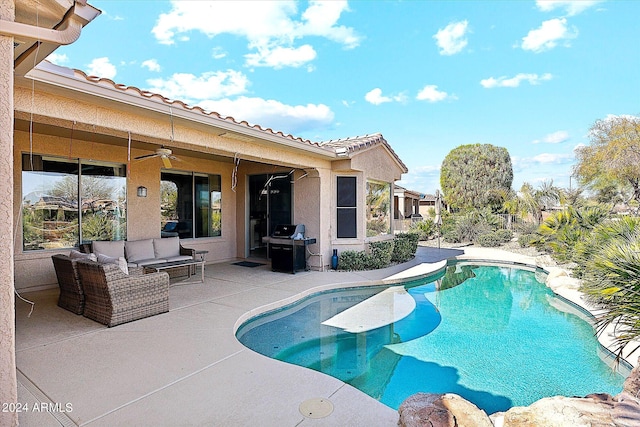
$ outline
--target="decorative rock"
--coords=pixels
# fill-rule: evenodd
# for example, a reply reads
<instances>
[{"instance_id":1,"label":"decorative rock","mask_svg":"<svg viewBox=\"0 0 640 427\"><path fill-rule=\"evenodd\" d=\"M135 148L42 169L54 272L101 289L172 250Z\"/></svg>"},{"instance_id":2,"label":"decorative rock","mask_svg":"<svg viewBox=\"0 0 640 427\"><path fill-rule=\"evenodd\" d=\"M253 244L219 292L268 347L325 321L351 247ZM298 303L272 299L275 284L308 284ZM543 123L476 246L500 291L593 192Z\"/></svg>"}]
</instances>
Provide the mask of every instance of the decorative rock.
<instances>
[{"instance_id":1,"label":"decorative rock","mask_svg":"<svg viewBox=\"0 0 640 427\"><path fill-rule=\"evenodd\" d=\"M557 264L550 255L542 255L535 257L535 262L538 267L545 267L556 266Z\"/></svg>"},{"instance_id":2,"label":"decorative rock","mask_svg":"<svg viewBox=\"0 0 640 427\"><path fill-rule=\"evenodd\" d=\"M617 401L614 405L613 414L613 419L617 427L636 427L640 426L640 400L632 395L623 392L616 397Z\"/></svg>"},{"instance_id":3,"label":"decorative rock","mask_svg":"<svg viewBox=\"0 0 640 427\"><path fill-rule=\"evenodd\" d=\"M400 405L399 410L400 418L398 424L401 427L493 427L493 424L485 412L456 394L441 394L419 393L409 397Z\"/></svg>"},{"instance_id":4,"label":"decorative rock","mask_svg":"<svg viewBox=\"0 0 640 427\"><path fill-rule=\"evenodd\" d=\"M596 395L590 395L584 398L570 398L559 396L541 399L528 407L515 407L508 410L504 416L504 427L538 427L542 426L565 427L610 427L616 425L613 420L612 414L615 401L610 395L600 394Z\"/></svg>"},{"instance_id":5,"label":"decorative rock","mask_svg":"<svg viewBox=\"0 0 640 427\"><path fill-rule=\"evenodd\" d=\"M625 381L622 392L616 398L617 401L614 406L613 413L613 418L616 426L627 427L635 427L640 426L640 363L638 363Z\"/></svg>"},{"instance_id":6,"label":"decorative rock","mask_svg":"<svg viewBox=\"0 0 640 427\"><path fill-rule=\"evenodd\" d=\"M547 267L548 275L547 282L555 278L562 277L568 277L568 275L567 271L561 268L555 267Z\"/></svg>"},{"instance_id":7,"label":"decorative rock","mask_svg":"<svg viewBox=\"0 0 640 427\"><path fill-rule=\"evenodd\" d=\"M623 393L627 393L637 398L640 397L640 357L636 366L632 370L630 374L625 381L623 387Z\"/></svg>"},{"instance_id":8,"label":"decorative rock","mask_svg":"<svg viewBox=\"0 0 640 427\"><path fill-rule=\"evenodd\" d=\"M610 427L640 427L640 359L638 364L632 371L624 384L623 391L615 397L605 394L591 394L583 398L575 397L571 398L560 396L545 398L533 403L528 407L514 407L505 412L494 413L489 418L486 413L456 394L437 394L419 393L406 399L399 408L400 418L397 426L404 427Z\"/></svg>"}]
</instances>

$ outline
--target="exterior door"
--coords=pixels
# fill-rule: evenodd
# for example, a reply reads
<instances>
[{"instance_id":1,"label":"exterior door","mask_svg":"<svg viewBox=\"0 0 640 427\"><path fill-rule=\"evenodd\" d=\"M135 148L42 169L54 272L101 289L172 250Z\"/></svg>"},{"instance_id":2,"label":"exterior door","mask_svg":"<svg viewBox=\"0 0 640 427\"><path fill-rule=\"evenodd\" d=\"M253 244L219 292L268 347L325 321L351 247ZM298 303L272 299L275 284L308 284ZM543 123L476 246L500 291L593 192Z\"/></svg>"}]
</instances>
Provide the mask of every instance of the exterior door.
<instances>
[{"instance_id":1,"label":"exterior door","mask_svg":"<svg viewBox=\"0 0 640 427\"><path fill-rule=\"evenodd\" d=\"M273 174L253 175L249 177L249 256L267 258L267 244L263 242L262 238L271 235L278 224L291 224L292 218L292 191L291 178L289 174Z\"/></svg>"}]
</instances>

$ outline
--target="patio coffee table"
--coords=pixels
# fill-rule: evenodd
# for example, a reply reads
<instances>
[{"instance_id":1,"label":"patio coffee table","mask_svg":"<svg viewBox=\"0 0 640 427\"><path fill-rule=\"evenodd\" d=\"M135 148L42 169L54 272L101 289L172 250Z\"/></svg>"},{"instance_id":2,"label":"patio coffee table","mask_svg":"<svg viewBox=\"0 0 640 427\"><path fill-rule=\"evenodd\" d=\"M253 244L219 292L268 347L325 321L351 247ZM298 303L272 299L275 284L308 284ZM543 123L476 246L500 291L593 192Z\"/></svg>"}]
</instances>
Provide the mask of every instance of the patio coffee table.
<instances>
[{"instance_id":1,"label":"patio coffee table","mask_svg":"<svg viewBox=\"0 0 640 427\"><path fill-rule=\"evenodd\" d=\"M153 270L159 272L164 270L183 267L187 267L188 273L188 277L178 283L204 283L204 270L205 262L202 260L187 260L173 261L153 264L145 265L143 268ZM192 273L192 266L198 266L198 264L201 268L201 277L199 281L191 281Z\"/></svg>"}]
</instances>

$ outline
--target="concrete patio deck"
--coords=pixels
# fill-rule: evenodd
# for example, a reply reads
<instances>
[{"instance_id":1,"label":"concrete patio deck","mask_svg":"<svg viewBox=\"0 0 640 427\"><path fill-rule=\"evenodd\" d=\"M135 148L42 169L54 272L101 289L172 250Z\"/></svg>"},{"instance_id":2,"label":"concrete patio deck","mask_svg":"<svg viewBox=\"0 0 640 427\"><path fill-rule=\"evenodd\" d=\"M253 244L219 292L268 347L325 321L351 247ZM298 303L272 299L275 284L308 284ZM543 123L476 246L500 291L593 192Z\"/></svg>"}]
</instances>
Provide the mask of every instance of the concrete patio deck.
<instances>
[{"instance_id":1,"label":"concrete patio deck","mask_svg":"<svg viewBox=\"0 0 640 427\"><path fill-rule=\"evenodd\" d=\"M27 404L29 411L20 413L20 426L250 426L397 426L397 412L343 382L315 371L273 360L249 350L239 343L234 334L240 324L255 314L297 299L301 295L318 289L377 283L426 274L442 265L442 260L456 256L532 263L534 259L498 251L456 250L420 247L413 261L381 270L358 272L300 272L294 275L272 272L269 265L251 268L225 263L207 265L204 284L173 285L170 290L170 312L111 328L102 325L57 307L57 288L23 295L36 303L33 313L28 317L31 305L16 299L16 350L19 402ZM300 412L300 404L316 397L333 403L333 412L325 418L310 418ZM53 411L33 411L43 403L53 406Z\"/></svg>"}]
</instances>

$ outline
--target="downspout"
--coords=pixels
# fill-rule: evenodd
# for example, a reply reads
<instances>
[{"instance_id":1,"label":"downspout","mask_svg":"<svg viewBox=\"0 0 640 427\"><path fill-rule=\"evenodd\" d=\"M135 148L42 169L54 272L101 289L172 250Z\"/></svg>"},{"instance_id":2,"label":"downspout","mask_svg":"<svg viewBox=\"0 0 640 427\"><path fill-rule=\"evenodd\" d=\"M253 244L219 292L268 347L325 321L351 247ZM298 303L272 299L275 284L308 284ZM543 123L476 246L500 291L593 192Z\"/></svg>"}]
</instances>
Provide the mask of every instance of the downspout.
<instances>
[{"instance_id":1,"label":"downspout","mask_svg":"<svg viewBox=\"0 0 640 427\"><path fill-rule=\"evenodd\" d=\"M51 43L59 45L67 45L73 43L79 38L83 26L90 22L100 13L100 11L86 4L86 1L76 0L73 5L65 15L62 21L53 29L45 28L13 21L4 20L0 20L0 34L13 37L19 41L28 42L42 42Z\"/></svg>"},{"instance_id":2,"label":"downspout","mask_svg":"<svg viewBox=\"0 0 640 427\"><path fill-rule=\"evenodd\" d=\"M86 0L76 0L73 5L67 12L62 19L60 23L56 25L54 29L40 27L36 26L8 20L0 19L0 35L12 37L17 41L25 43L33 43L33 45L22 54L16 61L15 65L16 67L37 48L40 44L47 43L56 46L67 45L76 41L80 36L83 26L90 22L101 13L101 11L86 3Z\"/></svg>"}]
</instances>

